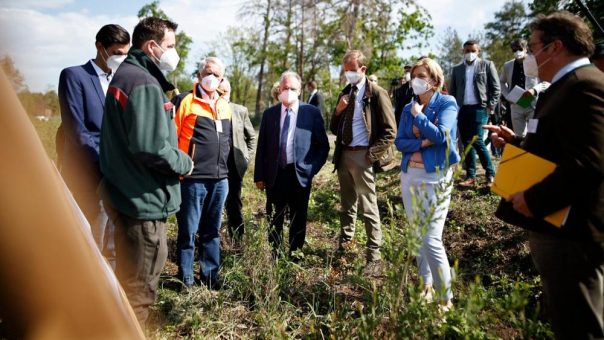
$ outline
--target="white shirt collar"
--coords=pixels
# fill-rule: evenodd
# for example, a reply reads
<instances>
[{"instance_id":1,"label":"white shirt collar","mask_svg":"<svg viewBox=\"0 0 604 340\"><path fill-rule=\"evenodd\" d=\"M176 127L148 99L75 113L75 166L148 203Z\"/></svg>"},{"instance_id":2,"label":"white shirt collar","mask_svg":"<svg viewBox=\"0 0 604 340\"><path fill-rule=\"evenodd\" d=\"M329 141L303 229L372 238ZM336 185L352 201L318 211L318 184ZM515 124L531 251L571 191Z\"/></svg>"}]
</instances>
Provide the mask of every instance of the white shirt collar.
<instances>
[{"instance_id":1,"label":"white shirt collar","mask_svg":"<svg viewBox=\"0 0 604 340\"><path fill-rule=\"evenodd\" d=\"M294 103L290 109L292 110L292 112L294 115L298 113L300 101L299 103L299 100ZM287 107L283 104L281 104L281 113L282 117L285 117L285 115Z\"/></svg>"},{"instance_id":2,"label":"white shirt collar","mask_svg":"<svg viewBox=\"0 0 604 340\"><path fill-rule=\"evenodd\" d=\"M200 83L199 85L201 92L201 98L210 102L215 102L219 97L218 93L215 91L213 95L213 97L210 97L208 93L205 91L201 85Z\"/></svg>"},{"instance_id":3,"label":"white shirt collar","mask_svg":"<svg viewBox=\"0 0 604 340\"><path fill-rule=\"evenodd\" d=\"M357 95L358 97L358 93L363 93L365 87L366 81L367 80L365 76L363 76L361 80L355 85L351 84L351 92L352 90L352 86L356 86L357 88Z\"/></svg>"},{"instance_id":4,"label":"white shirt collar","mask_svg":"<svg viewBox=\"0 0 604 340\"><path fill-rule=\"evenodd\" d=\"M590 64L590 60L586 57L582 58L578 59L566 65L560 69L552 79L551 83L553 84L554 83L561 78L570 72L579 67Z\"/></svg>"},{"instance_id":5,"label":"white shirt collar","mask_svg":"<svg viewBox=\"0 0 604 340\"><path fill-rule=\"evenodd\" d=\"M110 78L107 80L110 80L112 75L110 74L112 73L107 73L103 70L95 63L94 59L90 59L91 63L96 72L99 77L104 77L105 79Z\"/></svg>"},{"instance_id":6,"label":"white shirt collar","mask_svg":"<svg viewBox=\"0 0 604 340\"><path fill-rule=\"evenodd\" d=\"M316 90L315 88L310 94L310 96L312 96L318 92L317 88Z\"/></svg>"}]
</instances>

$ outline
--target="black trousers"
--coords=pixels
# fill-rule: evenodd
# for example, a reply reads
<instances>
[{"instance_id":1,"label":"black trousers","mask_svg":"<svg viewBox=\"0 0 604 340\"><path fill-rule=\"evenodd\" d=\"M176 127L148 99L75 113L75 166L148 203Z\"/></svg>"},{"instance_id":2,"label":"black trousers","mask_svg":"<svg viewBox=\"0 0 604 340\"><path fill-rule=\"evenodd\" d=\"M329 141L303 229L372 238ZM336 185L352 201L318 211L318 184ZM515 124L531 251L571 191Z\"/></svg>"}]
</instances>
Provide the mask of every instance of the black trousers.
<instances>
[{"instance_id":1,"label":"black trousers","mask_svg":"<svg viewBox=\"0 0 604 340\"><path fill-rule=\"evenodd\" d=\"M278 170L277 176L274 185L266 190L267 198L266 210L270 220L269 231L269 240L274 250L278 250L282 242L282 234L286 208L289 212L290 225L289 236L290 253L302 248L305 240L308 205L311 187L310 182L308 187L302 187L299 182L296 176L294 165L290 164L285 167Z\"/></svg>"},{"instance_id":2,"label":"black trousers","mask_svg":"<svg viewBox=\"0 0 604 340\"><path fill-rule=\"evenodd\" d=\"M532 259L541 277L545 302L545 311L551 322L553 330L557 339L591 339L604 338L604 242L566 240L559 236L530 232L529 241Z\"/></svg>"},{"instance_id":3,"label":"black trousers","mask_svg":"<svg viewBox=\"0 0 604 340\"><path fill-rule=\"evenodd\" d=\"M228 180L229 190L226 201L226 209L228 224L228 232L230 237L235 240L241 240L244 233L244 224L242 212L242 206L241 193L243 180L235 168L230 168L229 171Z\"/></svg>"}]
</instances>

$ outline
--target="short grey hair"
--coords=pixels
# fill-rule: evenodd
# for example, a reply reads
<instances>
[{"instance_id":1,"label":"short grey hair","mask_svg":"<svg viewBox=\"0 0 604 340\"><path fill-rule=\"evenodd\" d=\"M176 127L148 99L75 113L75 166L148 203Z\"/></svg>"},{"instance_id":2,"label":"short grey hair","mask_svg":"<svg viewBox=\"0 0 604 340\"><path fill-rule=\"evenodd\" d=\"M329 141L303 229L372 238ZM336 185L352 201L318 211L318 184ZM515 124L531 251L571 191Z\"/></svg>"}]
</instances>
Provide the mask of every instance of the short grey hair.
<instances>
[{"instance_id":1,"label":"short grey hair","mask_svg":"<svg viewBox=\"0 0 604 340\"><path fill-rule=\"evenodd\" d=\"M286 71L284 72L283 72L280 78L279 84L281 85L287 77L292 77L296 78L300 85L301 88L302 84L302 80L300 76L295 72L291 71Z\"/></svg>"},{"instance_id":2,"label":"short grey hair","mask_svg":"<svg viewBox=\"0 0 604 340\"><path fill-rule=\"evenodd\" d=\"M212 63L220 67L221 70L224 75L225 70L225 66L223 62L218 58L216 57L207 57L203 59L202 59L199 64L199 71L202 71L208 63Z\"/></svg>"}]
</instances>

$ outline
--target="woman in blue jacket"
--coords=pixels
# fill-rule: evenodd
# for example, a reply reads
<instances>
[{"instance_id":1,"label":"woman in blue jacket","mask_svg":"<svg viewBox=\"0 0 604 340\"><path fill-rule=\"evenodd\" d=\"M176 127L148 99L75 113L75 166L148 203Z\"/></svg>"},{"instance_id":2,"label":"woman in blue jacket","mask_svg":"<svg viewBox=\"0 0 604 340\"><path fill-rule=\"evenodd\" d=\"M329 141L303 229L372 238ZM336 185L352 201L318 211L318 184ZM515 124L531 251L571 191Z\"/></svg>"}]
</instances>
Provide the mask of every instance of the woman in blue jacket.
<instances>
[{"instance_id":1,"label":"woman in blue jacket","mask_svg":"<svg viewBox=\"0 0 604 340\"><path fill-rule=\"evenodd\" d=\"M442 68L434 61L424 57L413 66L411 72L412 78L411 83L415 96L411 103L407 104L403 109L395 143L397 149L403 153L401 168L401 183L402 197L408 221L412 225L417 225L422 241L417 260L419 271L425 286L422 295L426 300L432 300L432 293L435 287L443 309L448 310L452 305L451 272L448 260L442 240L442 235L451 195L453 170L451 166L461 160L456 146L457 134L457 120L458 108L454 97L440 93L444 80Z\"/></svg>"}]
</instances>

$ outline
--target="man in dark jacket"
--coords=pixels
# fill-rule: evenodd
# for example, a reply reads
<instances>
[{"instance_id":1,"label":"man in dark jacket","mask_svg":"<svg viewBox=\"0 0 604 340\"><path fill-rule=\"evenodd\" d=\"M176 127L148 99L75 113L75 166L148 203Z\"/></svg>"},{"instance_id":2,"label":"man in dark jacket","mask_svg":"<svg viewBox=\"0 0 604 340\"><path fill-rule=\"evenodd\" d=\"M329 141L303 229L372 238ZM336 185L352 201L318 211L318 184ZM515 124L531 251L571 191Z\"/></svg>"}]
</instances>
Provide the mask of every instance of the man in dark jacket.
<instances>
[{"instance_id":1,"label":"man in dark jacket","mask_svg":"<svg viewBox=\"0 0 604 340\"><path fill-rule=\"evenodd\" d=\"M241 193L244 176L247 170L250 159L254 149L256 138L256 134L250 119L248 110L245 106L234 103L230 101L231 87L230 82L225 77L217 90L222 91L221 97L229 103L232 113L232 124L231 147L228 160L228 182L229 190L226 201L226 210L228 222L228 231L231 238L237 245L241 240L245 231L245 227L242 212L242 206Z\"/></svg>"},{"instance_id":2,"label":"man in dark jacket","mask_svg":"<svg viewBox=\"0 0 604 340\"><path fill-rule=\"evenodd\" d=\"M231 109L227 101L218 95L218 87L223 78L225 70L224 64L217 57L209 57L201 61L198 75L199 83L193 84L193 90L176 97L176 115L175 122L180 150L189 154L195 163L192 173L181 180L182 198L181 209L177 215L178 225L177 253L180 278L186 286L192 286L194 282L193 268L196 238L199 232L200 280L211 289L220 289L223 281L219 278L220 256L220 228L222 220L222 212L229 189L228 180L228 157L230 150L231 128Z\"/></svg>"},{"instance_id":3,"label":"man in dark jacket","mask_svg":"<svg viewBox=\"0 0 604 340\"><path fill-rule=\"evenodd\" d=\"M338 102L330 123L330 130L337 136L333 162L337 172L340 186L341 206L340 218L341 228L339 243L339 250L346 250L352 245L357 215L357 206L360 204L367 234L366 269L371 274L380 267L381 257L380 249L382 242L382 234L376 192L375 174L373 167L392 146L397 132L390 99L386 91L377 85L367 80L367 60L361 51L351 50L346 53L343 59L343 66L349 85L345 87L339 95Z\"/></svg>"},{"instance_id":4,"label":"man in dark jacket","mask_svg":"<svg viewBox=\"0 0 604 340\"><path fill-rule=\"evenodd\" d=\"M266 207L267 215L270 219L269 240L273 248L273 255L278 256L282 241L282 232L286 208L288 208L290 220L289 241L289 253L295 260L299 260L296 250L302 250L305 240L308 205L313 179L325 163L329 152L329 144L324 125L320 112L316 107L298 102L302 84L300 76L296 72L286 71L281 76L279 85L281 104L270 107L263 114L258 136L258 142L255 161L254 180L258 189L266 191L267 200Z\"/></svg>"},{"instance_id":5,"label":"man in dark jacket","mask_svg":"<svg viewBox=\"0 0 604 340\"><path fill-rule=\"evenodd\" d=\"M97 191L101 176L99 161L99 144L105 97L113 73L128 52L130 41L130 34L119 25L110 24L102 27L97 34L95 44L97 51L96 58L89 60L86 64L67 68L61 72L58 91L61 110L61 126L57 134L57 153L59 157L59 168L62 176L91 227L92 234L98 247L110 261L114 261L114 252L112 224L107 224L108 218L101 204Z\"/></svg>"},{"instance_id":6,"label":"man in dark jacket","mask_svg":"<svg viewBox=\"0 0 604 340\"><path fill-rule=\"evenodd\" d=\"M559 12L546 16L539 16L529 25L532 31L528 47L531 52L524 64L524 71L552 84L539 96L534 117L529 123L526 137L517 136L507 127L487 126L494 134L493 142L498 144L511 143L519 145L525 150L556 164L555 170L539 182L522 192L514 193L499 208L500 216L506 221L529 229L529 244L533 261L541 277L547 314L557 339L598 339L604 337L604 99L604 74L589 62L588 58L594 49L591 31L582 19L567 12ZM566 207L571 207L560 229L546 222L543 218Z\"/></svg>"},{"instance_id":7,"label":"man in dark jacket","mask_svg":"<svg viewBox=\"0 0 604 340\"><path fill-rule=\"evenodd\" d=\"M464 61L453 68L451 80L449 84L449 94L455 97L459 107L458 122L458 131L464 148L471 144L471 148L464 160L467 176L466 181L460 183L461 186L470 187L476 184L476 154L477 152L482 166L486 172L486 185L491 187L495 172L489 152L484 142L484 134L482 126L486 124L495 107L499 100L500 94L499 76L493 62L488 60L479 58L480 48L477 41L470 40L463 43Z\"/></svg>"},{"instance_id":8,"label":"man in dark jacket","mask_svg":"<svg viewBox=\"0 0 604 340\"><path fill-rule=\"evenodd\" d=\"M175 31L178 25L167 20L151 17L140 21L134 29L132 49L114 76L107 93L100 143L100 166L104 177L101 184L102 196L108 212L116 227L116 274L142 327L148 316L148 307L154 303L160 275L167 259L166 220L169 215L178 211L180 203L179 177L192 171L193 162L187 154L178 150L175 127L173 122L174 108L164 93L175 88L164 77L162 70L171 71L175 69L179 59L175 49Z\"/></svg>"}]
</instances>

